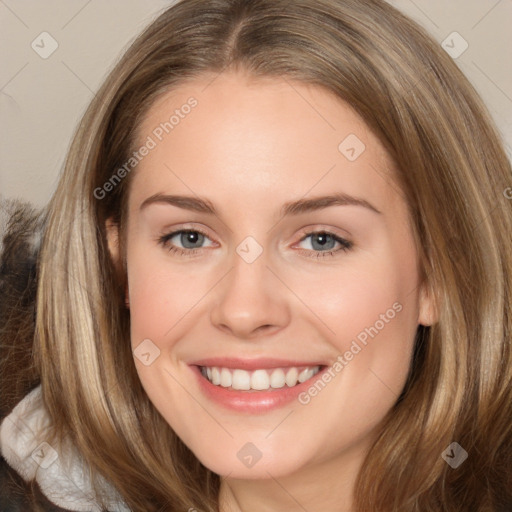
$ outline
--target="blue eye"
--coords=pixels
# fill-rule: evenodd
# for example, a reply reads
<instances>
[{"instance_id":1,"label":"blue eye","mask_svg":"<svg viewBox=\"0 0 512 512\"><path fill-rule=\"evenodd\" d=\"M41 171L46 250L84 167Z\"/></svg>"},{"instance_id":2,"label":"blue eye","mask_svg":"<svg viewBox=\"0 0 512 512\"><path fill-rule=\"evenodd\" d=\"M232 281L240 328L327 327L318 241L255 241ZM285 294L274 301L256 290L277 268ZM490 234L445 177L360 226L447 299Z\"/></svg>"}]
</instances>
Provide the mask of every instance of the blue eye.
<instances>
[{"instance_id":1,"label":"blue eye","mask_svg":"<svg viewBox=\"0 0 512 512\"><path fill-rule=\"evenodd\" d=\"M159 243L168 249L172 253L177 253L181 255L191 255L196 254L201 247L190 247L196 244L202 244L207 236L206 234L198 230L187 229L185 230L178 230L163 236L158 239ZM176 247L175 243L170 241L175 238L178 238L179 242L183 247Z\"/></svg>"},{"instance_id":2,"label":"blue eye","mask_svg":"<svg viewBox=\"0 0 512 512\"><path fill-rule=\"evenodd\" d=\"M334 257L337 253L341 251L345 252L353 248L353 244L352 243L332 233L325 231L315 231L307 233L299 242L302 242L310 237L313 250L307 250L305 255L312 258L327 257L327 256ZM340 245L338 249L333 248L336 244Z\"/></svg>"},{"instance_id":3,"label":"blue eye","mask_svg":"<svg viewBox=\"0 0 512 512\"><path fill-rule=\"evenodd\" d=\"M177 254L181 256L192 256L200 252L206 239L210 240L208 236L200 230L192 229L178 230L162 236L158 239L158 243L165 247L169 252ZM306 256L312 258L327 257L327 256L334 257L336 253L349 251L354 246L351 242L327 231L314 231L305 234L299 243L303 242L310 237L312 249L301 249L300 252ZM334 249L337 243L339 247ZM176 245L178 242L182 247Z\"/></svg>"}]
</instances>

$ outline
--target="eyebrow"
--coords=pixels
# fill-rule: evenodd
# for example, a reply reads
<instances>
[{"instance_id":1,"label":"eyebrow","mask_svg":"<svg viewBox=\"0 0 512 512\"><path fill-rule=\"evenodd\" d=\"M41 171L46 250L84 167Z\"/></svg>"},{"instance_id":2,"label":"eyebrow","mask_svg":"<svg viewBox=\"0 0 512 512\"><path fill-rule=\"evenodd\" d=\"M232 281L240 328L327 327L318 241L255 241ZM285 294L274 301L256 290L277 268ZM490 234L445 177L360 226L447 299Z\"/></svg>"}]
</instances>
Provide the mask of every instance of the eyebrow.
<instances>
[{"instance_id":1,"label":"eyebrow","mask_svg":"<svg viewBox=\"0 0 512 512\"><path fill-rule=\"evenodd\" d=\"M285 203L281 209L281 216L292 215L297 215L315 211L332 206L345 206L347 205L363 207L378 214L383 213L366 200L348 195L343 193L330 194L332 195L314 197L307 199L302 199ZM188 210L217 216L218 213L213 205L209 200L198 197L178 195L169 195L158 193L149 197L142 202L139 210L142 210L152 204L167 204Z\"/></svg>"}]
</instances>

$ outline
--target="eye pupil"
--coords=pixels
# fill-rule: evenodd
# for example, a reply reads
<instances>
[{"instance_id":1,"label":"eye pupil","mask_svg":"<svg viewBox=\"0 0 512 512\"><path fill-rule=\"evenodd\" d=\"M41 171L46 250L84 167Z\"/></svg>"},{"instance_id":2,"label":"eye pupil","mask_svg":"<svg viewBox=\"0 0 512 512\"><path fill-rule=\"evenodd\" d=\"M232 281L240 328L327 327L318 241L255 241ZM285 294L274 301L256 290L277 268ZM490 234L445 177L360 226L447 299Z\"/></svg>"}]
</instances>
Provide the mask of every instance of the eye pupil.
<instances>
[{"instance_id":1,"label":"eye pupil","mask_svg":"<svg viewBox=\"0 0 512 512\"><path fill-rule=\"evenodd\" d=\"M204 235L200 233L196 232L183 232L181 235L181 242L184 247L189 248L186 243L189 243L193 245L198 243Z\"/></svg>"},{"instance_id":2,"label":"eye pupil","mask_svg":"<svg viewBox=\"0 0 512 512\"><path fill-rule=\"evenodd\" d=\"M333 243L335 241L334 240L332 236L326 233L319 233L314 235L313 236L312 241L312 245L315 249L315 241L316 239L320 249L325 249L326 244L328 244L330 238Z\"/></svg>"}]
</instances>

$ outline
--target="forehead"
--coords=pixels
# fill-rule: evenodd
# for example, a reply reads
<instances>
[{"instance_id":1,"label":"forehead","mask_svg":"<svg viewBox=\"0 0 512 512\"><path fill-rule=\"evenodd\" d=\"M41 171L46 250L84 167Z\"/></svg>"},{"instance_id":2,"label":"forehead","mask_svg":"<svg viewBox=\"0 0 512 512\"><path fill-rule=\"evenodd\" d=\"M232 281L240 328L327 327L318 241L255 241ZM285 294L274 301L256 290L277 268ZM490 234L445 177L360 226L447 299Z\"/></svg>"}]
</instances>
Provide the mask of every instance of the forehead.
<instances>
[{"instance_id":1,"label":"forehead","mask_svg":"<svg viewBox=\"0 0 512 512\"><path fill-rule=\"evenodd\" d=\"M352 108L329 91L319 86L277 78L256 79L240 73L229 72L218 75L207 75L184 83L161 96L149 110L138 128L136 149L150 139L152 148L137 166L134 179L134 197L140 201L151 194L168 191L204 195L205 188L221 200L233 198L233 191L244 198L246 205L257 204L265 197L269 205L273 199L280 200L284 193L291 198L322 194L337 189L350 194L363 195L380 203L396 198L397 186L391 184L393 163L378 139Z\"/></svg>"}]
</instances>

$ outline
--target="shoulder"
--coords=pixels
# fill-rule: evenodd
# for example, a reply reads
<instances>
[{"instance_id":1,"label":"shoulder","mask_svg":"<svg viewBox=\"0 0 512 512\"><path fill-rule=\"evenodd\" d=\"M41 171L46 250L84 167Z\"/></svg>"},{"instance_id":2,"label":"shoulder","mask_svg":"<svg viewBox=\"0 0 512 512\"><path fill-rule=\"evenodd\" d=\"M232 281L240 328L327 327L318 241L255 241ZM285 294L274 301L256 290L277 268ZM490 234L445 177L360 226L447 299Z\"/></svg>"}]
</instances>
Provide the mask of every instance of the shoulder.
<instances>
[{"instance_id":1,"label":"shoulder","mask_svg":"<svg viewBox=\"0 0 512 512\"><path fill-rule=\"evenodd\" d=\"M5 417L0 420L0 510L19 512L30 510L45 512L68 512L68 509L58 507L53 503L42 493L35 476L38 469L44 469L45 463L39 465L36 461L34 446L39 445L39 428L45 424L44 417L41 413L39 386L33 390Z\"/></svg>"},{"instance_id":2,"label":"shoulder","mask_svg":"<svg viewBox=\"0 0 512 512\"><path fill-rule=\"evenodd\" d=\"M28 390L30 383L26 379L22 386L18 375L24 375L29 365L28 359L31 346L32 321L27 319L27 314L32 317L35 297L35 266L42 228L40 213L30 203L15 199L8 199L0 196L0 358L4 389L1 395L0 406L0 418L2 422L17 402ZM44 499L39 501L39 507L34 501L34 490L7 462L2 454L0 460L0 509L14 512L31 510L58 511L51 503L44 503Z\"/></svg>"},{"instance_id":3,"label":"shoulder","mask_svg":"<svg viewBox=\"0 0 512 512\"><path fill-rule=\"evenodd\" d=\"M42 399L41 386L37 386L14 407L13 411L0 423L0 451L3 458L10 468L3 468L12 483L17 483L18 495L9 492L14 502L29 498L43 505L42 511L51 510L68 510L78 512L99 512L103 510L100 504L100 494L107 510L114 512L130 512L115 489L100 476L96 486L92 484L90 468L67 435L63 440L49 443L51 426L51 420Z\"/></svg>"},{"instance_id":4,"label":"shoulder","mask_svg":"<svg viewBox=\"0 0 512 512\"><path fill-rule=\"evenodd\" d=\"M51 423L41 398L40 379L31 357L35 324L38 256L45 223L45 210L39 209L27 202L0 197L0 374L2 378L2 392L0 396L0 509L11 512L24 511L56 512L81 511L88 512L101 510L92 493L91 483L88 478L89 469L75 448L68 443L53 447L45 442L45 434ZM104 488L109 505L108 509L114 511L126 511L112 488L105 484Z\"/></svg>"},{"instance_id":5,"label":"shoulder","mask_svg":"<svg viewBox=\"0 0 512 512\"><path fill-rule=\"evenodd\" d=\"M0 456L0 510L12 512L25 512L29 510L41 512L73 512L66 509L60 508L50 502L41 492L38 486L25 482L17 472L9 466L3 456Z\"/></svg>"}]
</instances>

